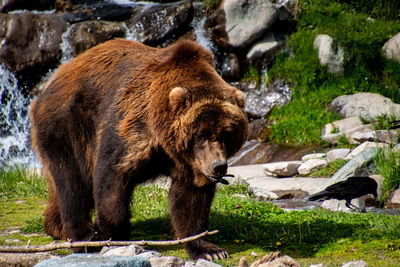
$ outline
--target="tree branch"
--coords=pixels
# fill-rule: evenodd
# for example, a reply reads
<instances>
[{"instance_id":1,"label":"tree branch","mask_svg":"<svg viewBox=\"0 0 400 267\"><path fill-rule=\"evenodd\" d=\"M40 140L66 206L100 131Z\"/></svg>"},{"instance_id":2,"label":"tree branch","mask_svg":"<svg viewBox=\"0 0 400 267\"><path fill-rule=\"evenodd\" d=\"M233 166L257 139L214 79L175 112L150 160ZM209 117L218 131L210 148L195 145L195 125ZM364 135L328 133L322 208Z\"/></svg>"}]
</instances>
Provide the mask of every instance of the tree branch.
<instances>
[{"instance_id":1,"label":"tree branch","mask_svg":"<svg viewBox=\"0 0 400 267\"><path fill-rule=\"evenodd\" d=\"M20 246L0 246L0 252L5 252L9 253L16 252L32 253L37 252L42 252L63 249L65 249L91 247L116 246L121 246L138 245L143 246L147 245L156 246L165 246L176 245L186 243L198 239L207 235L212 235L218 233L218 229L213 231L206 231L197 235L181 239L165 241L150 241L146 240L136 241L110 241L112 240L105 241L87 241L69 242L65 242L53 244L42 245L38 245L30 246L32 245Z\"/></svg>"}]
</instances>

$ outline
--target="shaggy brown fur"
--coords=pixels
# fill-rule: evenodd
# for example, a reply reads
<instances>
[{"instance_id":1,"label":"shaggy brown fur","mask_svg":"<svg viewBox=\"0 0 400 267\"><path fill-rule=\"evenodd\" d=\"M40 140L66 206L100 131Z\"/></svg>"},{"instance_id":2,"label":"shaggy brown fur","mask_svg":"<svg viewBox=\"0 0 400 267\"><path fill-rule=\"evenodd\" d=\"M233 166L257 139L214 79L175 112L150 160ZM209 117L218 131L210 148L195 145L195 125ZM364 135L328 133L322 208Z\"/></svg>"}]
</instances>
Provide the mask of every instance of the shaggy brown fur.
<instances>
[{"instance_id":1,"label":"shaggy brown fur","mask_svg":"<svg viewBox=\"0 0 400 267\"><path fill-rule=\"evenodd\" d=\"M247 137L247 121L243 111L244 101L243 94L223 81L214 70L212 54L193 42L185 41L164 49L151 48L135 42L117 39L102 44L87 51L59 68L47 84L42 93L31 105L31 142L46 171L50 190L49 204L45 213L45 231L55 238L70 238L74 241L100 239L127 240L130 235L130 211L129 206L133 189L138 184L161 175L169 175L172 179L169 199L172 221L177 237L182 238L205 231L208 226L208 218L216 184L226 173L226 159L238 151ZM202 239L184 245L188 253L193 259L210 256L225 258L226 251ZM95 223L90 219L93 209L96 213Z\"/></svg>"}]
</instances>

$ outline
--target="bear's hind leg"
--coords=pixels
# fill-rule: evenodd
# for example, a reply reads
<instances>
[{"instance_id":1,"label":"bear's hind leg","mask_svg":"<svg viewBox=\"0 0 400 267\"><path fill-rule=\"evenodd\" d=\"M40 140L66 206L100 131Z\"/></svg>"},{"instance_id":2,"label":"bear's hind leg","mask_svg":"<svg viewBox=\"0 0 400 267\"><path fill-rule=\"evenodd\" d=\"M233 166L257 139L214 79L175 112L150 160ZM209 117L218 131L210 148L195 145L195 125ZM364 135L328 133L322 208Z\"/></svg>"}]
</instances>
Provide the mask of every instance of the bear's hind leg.
<instances>
[{"instance_id":1,"label":"bear's hind leg","mask_svg":"<svg viewBox=\"0 0 400 267\"><path fill-rule=\"evenodd\" d=\"M176 179L172 183L169 194L169 203L171 214L172 223L176 232L176 236L180 239L198 234L207 230L208 226L208 222L211 204L215 193L215 184L211 184L201 187L196 187L192 184L188 184L183 181ZM184 244L185 248L190 258L195 259L203 258L211 260L216 259L223 259L228 257L227 251L212 243L208 242L203 238L190 242Z\"/></svg>"}]
</instances>

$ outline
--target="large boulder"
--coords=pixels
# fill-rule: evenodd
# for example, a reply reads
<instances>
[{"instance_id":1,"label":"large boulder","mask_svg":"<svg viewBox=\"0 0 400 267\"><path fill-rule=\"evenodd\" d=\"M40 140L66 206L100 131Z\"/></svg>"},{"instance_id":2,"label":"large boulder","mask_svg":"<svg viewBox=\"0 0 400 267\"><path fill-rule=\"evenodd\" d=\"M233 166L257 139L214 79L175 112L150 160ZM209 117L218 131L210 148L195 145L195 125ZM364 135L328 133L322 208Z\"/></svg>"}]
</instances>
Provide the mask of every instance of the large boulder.
<instances>
[{"instance_id":1,"label":"large boulder","mask_svg":"<svg viewBox=\"0 0 400 267\"><path fill-rule=\"evenodd\" d=\"M181 1L181 2L166 4L153 4L148 7L134 16L126 23L129 30L130 38L148 45L156 45L161 43L168 38L177 39L182 34L189 29L189 24L193 17L193 7L190 1Z\"/></svg>"},{"instance_id":2,"label":"large boulder","mask_svg":"<svg viewBox=\"0 0 400 267\"><path fill-rule=\"evenodd\" d=\"M400 117L400 105L392 102L390 99L379 94L373 93L358 93L351 95L343 95L336 98L332 101L328 107L330 111L335 111L339 113L339 115L345 118L353 116L358 116L363 119L368 120L374 120L381 116L386 116L389 118L393 117L399 119Z\"/></svg>"},{"instance_id":3,"label":"large boulder","mask_svg":"<svg viewBox=\"0 0 400 267\"><path fill-rule=\"evenodd\" d=\"M208 29L210 38L217 46L224 47L243 48L248 46L261 37L270 30L279 17L278 6L272 3L268 0L226 0L221 8L212 14L206 21L205 28Z\"/></svg>"},{"instance_id":4,"label":"large boulder","mask_svg":"<svg viewBox=\"0 0 400 267\"><path fill-rule=\"evenodd\" d=\"M393 37L388 40L384 45L382 49L382 53L386 58L394 60L398 62L400 62L400 32Z\"/></svg>"},{"instance_id":5,"label":"large boulder","mask_svg":"<svg viewBox=\"0 0 400 267\"><path fill-rule=\"evenodd\" d=\"M67 41L69 45L65 44L63 45L70 47L70 51L68 51L71 57L75 57L77 55L98 44L117 37L124 37L126 32L124 31L126 30L121 23L116 22L98 21L87 21L74 24L69 28L64 37L64 42Z\"/></svg>"},{"instance_id":6,"label":"large boulder","mask_svg":"<svg viewBox=\"0 0 400 267\"><path fill-rule=\"evenodd\" d=\"M321 65L327 66L329 72L335 75L339 75L343 73L344 55L343 49L339 46L331 36L322 34L316 37L313 44L315 49L318 49L318 55Z\"/></svg>"},{"instance_id":7,"label":"large boulder","mask_svg":"<svg viewBox=\"0 0 400 267\"><path fill-rule=\"evenodd\" d=\"M259 38L266 32L271 29L271 28L278 17L278 8L268 0L225 0L223 7L226 17L226 23L225 30L226 30L230 45L236 48L242 48L247 46Z\"/></svg>"},{"instance_id":8,"label":"large boulder","mask_svg":"<svg viewBox=\"0 0 400 267\"><path fill-rule=\"evenodd\" d=\"M67 25L63 20L52 14L34 14L30 12L21 12L23 13L4 14L0 14L0 64L4 64L6 68L13 72L20 72L29 67L45 67L57 62L61 54L60 46L62 33L66 30Z\"/></svg>"}]
</instances>

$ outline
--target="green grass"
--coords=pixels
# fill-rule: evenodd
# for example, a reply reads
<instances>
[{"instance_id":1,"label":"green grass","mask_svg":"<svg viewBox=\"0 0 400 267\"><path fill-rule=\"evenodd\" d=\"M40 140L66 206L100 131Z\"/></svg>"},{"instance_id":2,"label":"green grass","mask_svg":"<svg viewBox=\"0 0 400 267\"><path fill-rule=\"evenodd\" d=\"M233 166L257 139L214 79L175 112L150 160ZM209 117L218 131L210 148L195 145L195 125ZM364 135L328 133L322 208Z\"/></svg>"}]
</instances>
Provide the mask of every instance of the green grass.
<instances>
[{"instance_id":1,"label":"green grass","mask_svg":"<svg viewBox=\"0 0 400 267\"><path fill-rule=\"evenodd\" d=\"M314 171L310 174L307 176L314 177L330 177L333 175L342 167L348 162L348 160L338 159L336 160L328 163L327 167L320 169Z\"/></svg>"},{"instance_id":2,"label":"green grass","mask_svg":"<svg viewBox=\"0 0 400 267\"><path fill-rule=\"evenodd\" d=\"M382 175L384 179L383 186L382 191L383 189L382 196L382 202L386 202L390 196L391 191L392 192L400 186L400 152L397 150L390 149L386 151L379 150L375 158L375 165L376 163L378 173Z\"/></svg>"},{"instance_id":3,"label":"green grass","mask_svg":"<svg viewBox=\"0 0 400 267\"><path fill-rule=\"evenodd\" d=\"M8 170L5 169L0 170L0 197L30 196L34 195L36 196L45 197L47 193L47 188L46 181L36 173L30 172L26 169L20 168L15 168Z\"/></svg>"},{"instance_id":4,"label":"green grass","mask_svg":"<svg viewBox=\"0 0 400 267\"><path fill-rule=\"evenodd\" d=\"M209 237L210 240L227 249L230 254L230 258L217 261L224 266L237 265L240 258L244 255L250 263L257 259L252 253L256 253L260 256L278 250L294 258L303 265L323 262L328 266L340 266L343 262L359 259L366 260L370 266L395 266L399 264L400 252L400 223L399 216L393 216L374 214L350 214L318 210L285 212L271 203L254 201L247 193L247 188L243 186L224 186L218 190L211 210L209 230L219 229L219 234ZM42 224L43 220L42 215L45 208L46 198L41 191L23 189L22 192L40 192L29 195L22 193L14 195L13 187L8 186L0 197L0 245L25 245L30 240L30 244L43 244L52 242L52 239L44 234ZM151 186L136 188L132 205L132 240L165 240L173 238L167 206L167 190ZM170 247L153 247L147 248L159 251L164 255L174 255L188 259L186 254L181 245ZM9 233L9 231L19 228L20 232ZM14 179L25 180L19 176L13 175ZM71 251L62 251L56 253L67 254ZM31 183L31 187L35 187L35 183Z\"/></svg>"},{"instance_id":5,"label":"green grass","mask_svg":"<svg viewBox=\"0 0 400 267\"><path fill-rule=\"evenodd\" d=\"M383 58L381 54L381 48L386 41L400 31L400 20L390 19L392 17L376 17L372 22L369 18L374 11L368 8L369 13L362 13L363 10L353 5L337 1L323 0L299 0L301 12L298 17L296 30L288 38L286 48L278 54L272 67L268 71L268 83L278 79L284 79L290 83L293 93L292 100L289 105L274 109L268 118L275 122L271 127L271 140L278 143L301 144L323 144L320 131L324 124L340 119L338 115L328 111L327 106L334 98L344 94L351 94L359 92L375 92L390 98L396 102L400 102L400 64ZM319 64L317 52L313 47L313 41L318 34L330 34L345 51L345 69L343 75L336 77L328 73L327 69Z\"/></svg>"}]
</instances>

